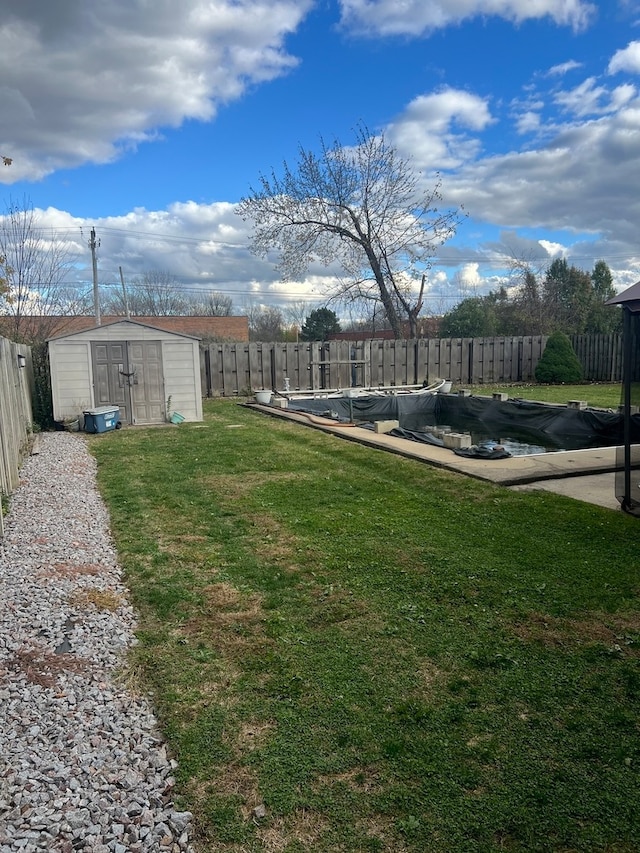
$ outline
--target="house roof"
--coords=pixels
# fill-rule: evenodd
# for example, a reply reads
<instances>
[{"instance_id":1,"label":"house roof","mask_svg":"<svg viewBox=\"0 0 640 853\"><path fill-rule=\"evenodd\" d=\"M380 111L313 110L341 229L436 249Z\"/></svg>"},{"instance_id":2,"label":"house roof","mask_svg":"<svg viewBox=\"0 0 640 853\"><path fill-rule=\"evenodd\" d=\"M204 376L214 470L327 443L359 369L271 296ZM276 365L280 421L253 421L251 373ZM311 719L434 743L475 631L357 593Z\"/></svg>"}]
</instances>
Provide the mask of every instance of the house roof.
<instances>
[{"instance_id":1,"label":"house roof","mask_svg":"<svg viewBox=\"0 0 640 853\"><path fill-rule=\"evenodd\" d=\"M193 340L200 340L200 338L193 335L189 335L181 332L165 329L158 325L154 325L145 322L141 322L137 319L120 318L111 321L102 323L99 326L94 323L85 328L65 332L54 336L47 340L59 340L99 329L120 325L149 328L170 333L182 337L189 338Z\"/></svg>"},{"instance_id":2,"label":"house roof","mask_svg":"<svg viewBox=\"0 0 640 853\"><path fill-rule=\"evenodd\" d=\"M166 331L204 339L211 339L246 342L249 340L248 320L247 316L135 316L130 321ZM77 316L22 315L19 322L19 330L21 338L34 340L51 339L97 327L93 315ZM16 318L6 315L0 317L0 334L10 339L15 337L17 331ZM103 315L102 325L125 321L125 316Z\"/></svg>"},{"instance_id":3,"label":"house roof","mask_svg":"<svg viewBox=\"0 0 640 853\"><path fill-rule=\"evenodd\" d=\"M640 311L640 281L625 290L605 302L605 305L622 305L633 312Z\"/></svg>"}]
</instances>

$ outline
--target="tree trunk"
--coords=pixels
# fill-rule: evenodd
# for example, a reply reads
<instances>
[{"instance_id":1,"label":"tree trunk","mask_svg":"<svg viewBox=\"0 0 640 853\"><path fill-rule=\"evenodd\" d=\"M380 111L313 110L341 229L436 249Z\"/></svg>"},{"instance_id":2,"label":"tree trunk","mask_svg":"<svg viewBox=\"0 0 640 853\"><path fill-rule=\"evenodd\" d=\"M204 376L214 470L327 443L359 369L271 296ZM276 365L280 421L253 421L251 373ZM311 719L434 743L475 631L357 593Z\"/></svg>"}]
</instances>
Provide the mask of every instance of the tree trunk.
<instances>
[{"instance_id":1,"label":"tree trunk","mask_svg":"<svg viewBox=\"0 0 640 853\"><path fill-rule=\"evenodd\" d=\"M365 245L365 250L379 290L381 300L389 323L393 332L395 340L403 338L402 331L401 320L398 314L396 306L392 298L388 288L379 262L373 253L368 250Z\"/></svg>"}]
</instances>

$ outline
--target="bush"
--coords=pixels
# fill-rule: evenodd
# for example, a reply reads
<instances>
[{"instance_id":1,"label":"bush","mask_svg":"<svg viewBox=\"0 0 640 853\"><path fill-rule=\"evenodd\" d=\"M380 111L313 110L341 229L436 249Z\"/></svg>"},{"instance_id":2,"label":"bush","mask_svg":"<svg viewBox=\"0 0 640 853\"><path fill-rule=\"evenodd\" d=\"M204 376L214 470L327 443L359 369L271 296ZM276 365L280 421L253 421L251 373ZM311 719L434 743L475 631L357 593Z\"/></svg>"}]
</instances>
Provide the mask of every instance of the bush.
<instances>
[{"instance_id":1,"label":"bush","mask_svg":"<svg viewBox=\"0 0 640 853\"><path fill-rule=\"evenodd\" d=\"M569 384L579 382L583 379L583 369L574 351L570 340L567 335L561 332L554 332L549 338L542 356L535 369L535 377L538 382L549 384Z\"/></svg>"},{"instance_id":2,"label":"bush","mask_svg":"<svg viewBox=\"0 0 640 853\"><path fill-rule=\"evenodd\" d=\"M33 417L34 423L40 430L51 430L54 426L50 371L47 342L32 344L32 359L34 378L33 409Z\"/></svg>"}]
</instances>

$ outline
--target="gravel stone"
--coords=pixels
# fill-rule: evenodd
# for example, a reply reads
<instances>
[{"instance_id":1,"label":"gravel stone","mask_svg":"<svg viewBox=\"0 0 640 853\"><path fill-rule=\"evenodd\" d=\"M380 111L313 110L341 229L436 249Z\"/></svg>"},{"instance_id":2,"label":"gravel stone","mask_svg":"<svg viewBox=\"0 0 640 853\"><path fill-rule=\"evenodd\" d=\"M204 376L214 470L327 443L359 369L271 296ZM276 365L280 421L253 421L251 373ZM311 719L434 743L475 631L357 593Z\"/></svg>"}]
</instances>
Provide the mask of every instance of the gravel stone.
<instances>
[{"instance_id":1,"label":"gravel stone","mask_svg":"<svg viewBox=\"0 0 640 853\"><path fill-rule=\"evenodd\" d=\"M109 531L109 517L96 487L96 466L82 435L62 432L39 435L38 451L22 464L20 485L12 495L0 552L0 824L0 853L50 850L65 853L81 850L97 853L174 850L178 853L194 853L190 842L192 814L174 810L171 796L176 765L160 735L148 697L133 693L117 679L128 649L134 644L136 622ZM100 608L105 600L116 609Z\"/></svg>"}]
</instances>

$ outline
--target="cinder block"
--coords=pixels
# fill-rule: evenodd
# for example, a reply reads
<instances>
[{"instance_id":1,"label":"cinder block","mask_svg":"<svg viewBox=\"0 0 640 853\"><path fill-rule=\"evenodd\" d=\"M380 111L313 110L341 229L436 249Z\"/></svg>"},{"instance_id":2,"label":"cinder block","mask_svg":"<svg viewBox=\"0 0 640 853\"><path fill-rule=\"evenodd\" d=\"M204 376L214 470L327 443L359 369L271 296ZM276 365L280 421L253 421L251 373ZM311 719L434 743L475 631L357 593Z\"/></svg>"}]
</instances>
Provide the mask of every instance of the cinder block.
<instances>
[{"instance_id":1,"label":"cinder block","mask_svg":"<svg viewBox=\"0 0 640 853\"><path fill-rule=\"evenodd\" d=\"M568 407L573 409L584 410L588 407L588 401L578 400L570 400L567 404Z\"/></svg>"},{"instance_id":2,"label":"cinder block","mask_svg":"<svg viewBox=\"0 0 640 853\"><path fill-rule=\"evenodd\" d=\"M469 448L472 444L472 440L470 435L465 433L464 434L456 433L446 433L443 437L444 446L450 449Z\"/></svg>"},{"instance_id":3,"label":"cinder block","mask_svg":"<svg viewBox=\"0 0 640 853\"><path fill-rule=\"evenodd\" d=\"M432 434L437 438L442 439L445 434L451 433L451 427L449 426L442 425L431 430Z\"/></svg>"},{"instance_id":4,"label":"cinder block","mask_svg":"<svg viewBox=\"0 0 640 853\"><path fill-rule=\"evenodd\" d=\"M468 389L460 389L458 392L458 396L463 397L467 397L471 396L471 391Z\"/></svg>"},{"instance_id":5,"label":"cinder block","mask_svg":"<svg viewBox=\"0 0 640 853\"><path fill-rule=\"evenodd\" d=\"M288 400L285 398L273 398L271 402L271 406L283 409L288 408Z\"/></svg>"},{"instance_id":6,"label":"cinder block","mask_svg":"<svg viewBox=\"0 0 640 853\"><path fill-rule=\"evenodd\" d=\"M496 392L492 394L493 399L495 400L504 402L508 400L508 394L503 392Z\"/></svg>"},{"instance_id":7,"label":"cinder block","mask_svg":"<svg viewBox=\"0 0 640 853\"><path fill-rule=\"evenodd\" d=\"M399 428L399 420L383 420L374 422L374 433L387 433L395 429Z\"/></svg>"}]
</instances>

